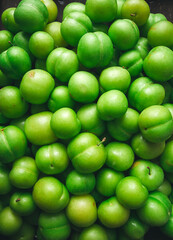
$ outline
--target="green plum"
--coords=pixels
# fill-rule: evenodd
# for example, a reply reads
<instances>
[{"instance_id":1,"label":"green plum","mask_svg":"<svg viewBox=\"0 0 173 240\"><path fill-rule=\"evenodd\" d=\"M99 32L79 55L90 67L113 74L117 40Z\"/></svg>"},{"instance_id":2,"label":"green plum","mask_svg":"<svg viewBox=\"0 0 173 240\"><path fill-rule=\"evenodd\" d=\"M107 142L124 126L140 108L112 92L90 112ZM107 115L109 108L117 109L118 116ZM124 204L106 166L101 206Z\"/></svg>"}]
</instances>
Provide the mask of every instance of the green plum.
<instances>
[{"instance_id":1,"label":"green plum","mask_svg":"<svg viewBox=\"0 0 173 240\"><path fill-rule=\"evenodd\" d=\"M14 37L12 42L14 46L17 46L23 48L29 55L32 61L34 60L34 57L29 48L29 44L30 34L27 33L23 31L21 31L17 33Z\"/></svg>"},{"instance_id":2,"label":"green plum","mask_svg":"<svg viewBox=\"0 0 173 240\"><path fill-rule=\"evenodd\" d=\"M47 24L44 30L46 32L54 39L54 42L55 48L58 47L67 47L68 44L67 43L62 36L61 32L60 28L61 30L61 22L52 22L48 24Z\"/></svg>"},{"instance_id":3,"label":"green plum","mask_svg":"<svg viewBox=\"0 0 173 240\"><path fill-rule=\"evenodd\" d=\"M122 7L124 3L126 0L117 0L117 19L121 19L122 18L121 13Z\"/></svg>"},{"instance_id":4,"label":"green plum","mask_svg":"<svg viewBox=\"0 0 173 240\"><path fill-rule=\"evenodd\" d=\"M46 111L42 111L44 112L37 113L28 117L25 122L24 130L28 140L33 144L38 145L43 145L52 143L56 142L57 138L54 133L50 125L50 123L53 113Z\"/></svg>"},{"instance_id":5,"label":"green plum","mask_svg":"<svg viewBox=\"0 0 173 240\"><path fill-rule=\"evenodd\" d=\"M161 167L158 165L152 162L143 160L136 160L132 166L130 170L130 175L139 178L144 186L149 190L147 191L153 191L157 189L163 183L164 177L164 173Z\"/></svg>"},{"instance_id":6,"label":"green plum","mask_svg":"<svg viewBox=\"0 0 173 240\"><path fill-rule=\"evenodd\" d=\"M113 90L113 89L122 91L122 92L126 93L128 88L129 88L131 81L131 77L128 71L125 69L121 67L117 66L113 67L111 67L107 68L101 72L101 74L99 78L99 81L100 85L103 89L105 91Z\"/></svg>"},{"instance_id":7,"label":"green plum","mask_svg":"<svg viewBox=\"0 0 173 240\"><path fill-rule=\"evenodd\" d=\"M17 233L22 225L22 218L14 211L8 206L7 205L0 213L0 233L4 235L5 236L10 236Z\"/></svg>"},{"instance_id":8,"label":"green plum","mask_svg":"<svg viewBox=\"0 0 173 240\"><path fill-rule=\"evenodd\" d=\"M107 199L100 204L98 208L98 218L104 226L108 227L109 228L117 228L123 225L127 222L128 219L130 214L130 210L126 208L118 201L116 197L112 197Z\"/></svg>"},{"instance_id":9,"label":"green plum","mask_svg":"<svg viewBox=\"0 0 173 240\"><path fill-rule=\"evenodd\" d=\"M22 96L20 91L19 88L18 88L14 86L7 86L0 89L0 110L2 114L6 117L11 119L18 118L22 117L28 110L29 106L28 104Z\"/></svg>"},{"instance_id":10,"label":"green plum","mask_svg":"<svg viewBox=\"0 0 173 240\"><path fill-rule=\"evenodd\" d=\"M139 39L139 30L137 25L132 21L128 19L118 19L111 25L109 29L108 34L112 41L115 46L119 49L123 51L126 51L131 49L134 48L134 47Z\"/></svg>"},{"instance_id":11,"label":"green plum","mask_svg":"<svg viewBox=\"0 0 173 240\"><path fill-rule=\"evenodd\" d=\"M128 107L128 102L126 97L125 94L118 90L109 90L101 95L98 100L97 103L97 109L99 113L100 118L103 120L108 121L113 120L113 119L122 117L126 112Z\"/></svg>"},{"instance_id":12,"label":"green plum","mask_svg":"<svg viewBox=\"0 0 173 240\"><path fill-rule=\"evenodd\" d=\"M97 98L99 94L99 84L97 78L92 74L88 72L84 71L78 71L72 75L68 83L68 89L71 96L75 101L82 103L90 103L94 102Z\"/></svg>"},{"instance_id":13,"label":"green plum","mask_svg":"<svg viewBox=\"0 0 173 240\"><path fill-rule=\"evenodd\" d=\"M160 21L152 25L148 32L147 37L149 44L153 47L159 46L163 46L172 47L173 45L173 41L170 37L173 33L173 26L172 22L166 20L164 21Z\"/></svg>"},{"instance_id":14,"label":"green plum","mask_svg":"<svg viewBox=\"0 0 173 240\"><path fill-rule=\"evenodd\" d=\"M83 66L88 68L103 67L107 66L109 64L113 57L113 45L111 40L108 35L102 32L96 32L92 33L87 33L84 35L82 37L79 41L77 49L77 55L79 59Z\"/></svg>"},{"instance_id":15,"label":"green plum","mask_svg":"<svg viewBox=\"0 0 173 240\"><path fill-rule=\"evenodd\" d=\"M0 54L0 67L3 73L9 78L16 80L18 80L23 77L24 74L31 69L31 60L28 54L23 48L17 46L13 46L8 49Z\"/></svg>"},{"instance_id":16,"label":"green plum","mask_svg":"<svg viewBox=\"0 0 173 240\"><path fill-rule=\"evenodd\" d=\"M94 190L96 181L95 179L95 175L93 173L85 174L80 173L75 170L73 170L67 175L66 182L66 186L69 192L74 195L81 195L88 194Z\"/></svg>"},{"instance_id":17,"label":"green plum","mask_svg":"<svg viewBox=\"0 0 173 240\"><path fill-rule=\"evenodd\" d=\"M137 214L142 221L147 224L151 226L163 226L168 221L171 214L172 206L170 201L168 197L162 193L157 191L153 191L155 192L150 193L148 198L145 204L141 208L137 210Z\"/></svg>"},{"instance_id":18,"label":"green plum","mask_svg":"<svg viewBox=\"0 0 173 240\"><path fill-rule=\"evenodd\" d=\"M0 150L1 162L3 163L7 163L15 161L16 159L21 157L25 154L27 147L27 140L25 135L22 130L15 126L10 125L6 127L1 129L0 130L0 142L1 142L0 146Z\"/></svg>"},{"instance_id":19,"label":"green plum","mask_svg":"<svg viewBox=\"0 0 173 240\"><path fill-rule=\"evenodd\" d=\"M168 172L172 173L173 171L173 140L169 141L168 141L165 146L165 148L163 152L160 157L160 164L164 171L170 173Z\"/></svg>"},{"instance_id":20,"label":"green plum","mask_svg":"<svg viewBox=\"0 0 173 240\"><path fill-rule=\"evenodd\" d=\"M85 13L85 5L83 3L77 2L72 2L68 4L64 7L63 12L63 21L67 15L72 12L80 12Z\"/></svg>"},{"instance_id":21,"label":"green plum","mask_svg":"<svg viewBox=\"0 0 173 240\"><path fill-rule=\"evenodd\" d=\"M71 140L67 148L67 152L71 160L74 167L78 172L83 173L91 173L96 171L101 168L104 164L106 160L106 151L103 144L102 143L98 137L91 133L81 133Z\"/></svg>"},{"instance_id":22,"label":"green plum","mask_svg":"<svg viewBox=\"0 0 173 240\"><path fill-rule=\"evenodd\" d=\"M158 22L160 21L164 21L168 19L165 18L167 17L160 13L150 13L148 18L145 24L140 27L140 30L141 36L146 37L147 37L148 32L149 30L152 26L153 25Z\"/></svg>"},{"instance_id":23,"label":"green plum","mask_svg":"<svg viewBox=\"0 0 173 240\"><path fill-rule=\"evenodd\" d=\"M29 71L24 75L20 84L20 90L21 94L26 101L33 104L41 104L46 103L48 99L50 94L54 88L55 84L55 82L52 76L47 72L43 70L39 69L34 69Z\"/></svg>"},{"instance_id":24,"label":"green plum","mask_svg":"<svg viewBox=\"0 0 173 240\"><path fill-rule=\"evenodd\" d=\"M63 144L59 143L53 143L53 144L41 146L36 153L35 159L36 163L37 166L40 171L48 175L51 175L60 173L64 171L67 167L69 163L69 159L67 153L66 148Z\"/></svg>"},{"instance_id":25,"label":"green plum","mask_svg":"<svg viewBox=\"0 0 173 240\"><path fill-rule=\"evenodd\" d=\"M159 46L152 48L152 49L149 53L144 60L143 67L145 74L154 81L159 82L165 82L172 78L173 74L173 51L167 47L165 46Z\"/></svg>"},{"instance_id":26,"label":"green plum","mask_svg":"<svg viewBox=\"0 0 173 240\"><path fill-rule=\"evenodd\" d=\"M2 16L1 14L1 19L2 23L7 30L15 34L15 33L19 32L21 28L20 27L17 23L14 16L14 13L16 9L17 8L11 7L3 11Z\"/></svg>"},{"instance_id":27,"label":"green plum","mask_svg":"<svg viewBox=\"0 0 173 240\"><path fill-rule=\"evenodd\" d=\"M61 108L54 113L53 114L50 123L52 129L56 136L61 139L69 139L74 137L80 132L81 128L81 124L75 112L75 111L70 108Z\"/></svg>"},{"instance_id":28,"label":"green plum","mask_svg":"<svg viewBox=\"0 0 173 240\"><path fill-rule=\"evenodd\" d=\"M50 111L54 112L61 108L65 107L74 108L75 103L71 96L70 95L69 91L67 86L57 86L52 92L49 98L48 103L48 107Z\"/></svg>"},{"instance_id":29,"label":"green plum","mask_svg":"<svg viewBox=\"0 0 173 240\"><path fill-rule=\"evenodd\" d=\"M75 196L71 196L70 200L66 208L66 215L69 220L74 226L79 227L88 227L92 225L97 219L97 209L96 204L94 199L90 194L86 194L86 195Z\"/></svg>"},{"instance_id":30,"label":"green plum","mask_svg":"<svg viewBox=\"0 0 173 240\"><path fill-rule=\"evenodd\" d=\"M164 225L160 228L161 230L164 234L172 239L173 237L173 204L172 207L171 214L169 218L169 219L166 223L165 225Z\"/></svg>"},{"instance_id":31,"label":"green plum","mask_svg":"<svg viewBox=\"0 0 173 240\"><path fill-rule=\"evenodd\" d=\"M61 24L61 32L62 36L64 39L70 46L77 47L78 43L82 36L86 34L88 32L92 32L93 29L91 20L90 19L85 13L79 11L75 11L74 13L73 11L66 15Z\"/></svg>"},{"instance_id":32,"label":"green plum","mask_svg":"<svg viewBox=\"0 0 173 240\"><path fill-rule=\"evenodd\" d=\"M146 59L145 58L148 54L151 48L151 46L150 46L147 38L141 37L140 37L134 48L134 49L138 50L142 58L142 59Z\"/></svg>"},{"instance_id":33,"label":"green plum","mask_svg":"<svg viewBox=\"0 0 173 240\"><path fill-rule=\"evenodd\" d=\"M155 158L161 155L164 150L165 146L165 141L160 142L156 143L153 143L147 140L139 133L132 137L131 141L131 145L134 152L137 156L141 158L146 160L150 160Z\"/></svg>"},{"instance_id":34,"label":"green plum","mask_svg":"<svg viewBox=\"0 0 173 240\"><path fill-rule=\"evenodd\" d=\"M6 30L1 30L0 33L0 53L1 53L11 47L11 44L13 39L13 35L10 31Z\"/></svg>"},{"instance_id":35,"label":"green plum","mask_svg":"<svg viewBox=\"0 0 173 240\"><path fill-rule=\"evenodd\" d=\"M78 59L76 54L74 51L61 47L59 48L55 48L49 55L46 61L46 68L49 73L53 76L54 76L61 82L68 82L70 78L74 73L78 71L79 65Z\"/></svg>"},{"instance_id":36,"label":"green plum","mask_svg":"<svg viewBox=\"0 0 173 240\"><path fill-rule=\"evenodd\" d=\"M39 173L39 171L37 167L34 159L30 157L25 156L18 159L14 162L11 170L9 174L9 177L12 185L20 189L28 189L34 186L34 185L37 181Z\"/></svg>"},{"instance_id":37,"label":"green plum","mask_svg":"<svg viewBox=\"0 0 173 240\"><path fill-rule=\"evenodd\" d=\"M35 203L34 202L32 197L32 193L29 192L19 191L12 194L10 200L10 205L11 209L15 211L15 212L21 216L27 216L31 214L35 211L36 207Z\"/></svg>"},{"instance_id":38,"label":"green plum","mask_svg":"<svg viewBox=\"0 0 173 240\"><path fill-rule=\"evenodd\" d=\"M50 34L44 31L37 31L32 34L29 40L29 48L31 52L36 58L41 59L46 59L49 54L54 48L54 40Z\"/></svg>"},{"instance_id":39,"label":"green plum","mask_svg":"<svg viewBox=\"0 0 173 240\"><path fill-rule=\"evenodd\" d=\"M104 229L101 225L95 224L91 225L90 227L86 228L83 230L82 231L79 236L79 240L86 240L88 239L93 240L97 239L102 240L107 240L109 239L106 232L105 227Z\"/></svg>"},{"instance_id":40,"label":"green plum","mask_svg":"<svg viewBox=\"0 0 173 240\"><path fill-rule=\"evenodd\" d=\"M130 217L123 227L122 226L122 231L131 239L137 240L141 239L145 235L149 228L149 226L141 221L136 215L137 214L132 213L130 216Z\"/></svg>"},{"instance_id":41,"label":"green plum","mask_svg":"<svg viewBox=\"0 0 173 240\"><path fill-rule=\"evenodd\" d=\"M14 18L16 22L23 31L28 33L32 33L34 32L43 30L48 21L49 14L47 8L43 2L39 0L22 0L18 5L14 13Z\"/></svg>"},{"instance_id":42,"label":"green plum","mask_svg":"<svg viewBox=\"0 0 173 240\"><path fill-rule=\"evenodd\" d=\"M92 104L87 104L80 107L77 113L77 116L81 123L81 127L82 131L87 131L93 133L98 136L104 135L105 130L105 126L104 121L100 119L99 114L98 112L96 103L90 103Z\"/></svg>"},{"instance_id":43,"label":"green plum","mask_svg":"<svg viewBox=\"0 0 173 240\"><path fill-rule=\"evenodd\" d=\"M134 153L132 149L129 145L125 143L115 142L110 142L106 147L107 154L106 165L116 171L125 171L129 169L132 165L134 161L135 155L134 157Z\"/></svg>"},{"instance_id":44,"label":"green plum","mask_svg":"<svg viewBox=\"0 0 173 240\"><path fill-rule=\"evenodd\" d=\"M104 196L109 197L114 196L116 188L116 187L121 179L124 177L124 174L120 172L118 172L112 169L107 168L103 168L97 172L96 179L96 190L101 194Z\"/></svg>"},{"instance_id":45,"label":"green plum","mask_svg":"<svg viewBox=\"0 0 173 240\"><path fill-rule=\"evenodd\" d=\"M143 185L139 178L138 178L134 176L128 176L124 178L118 183L118 184L116 188L116 195L119 202L125 207L129 209L137 209L142 207L145 203L148 197L148 192L147 188Z\"/></svg>"},{"instance_id":46,"label":"green plum","mask_svg":"<svg viewBox=\"0 0 173 240\"><path fill-rule=\"evenodd\" d=\"M121 117L107 122L107 126L109 134L115 139L119 141L126 141L130 139L133 135L139 131L138 121L139 115L139 113L135 110L131 108L127 108L127 110L125 114Z\"/></svg>"},{"instance_id":47,"label":"green plum","mask_svg":"<svg viewBox=\"0 0 173 240\"><path fill-rule=\"evenodd\" d=\"M152 82L149 78L145 77L140 77L133 81L133 82L130 86L128 93L128 99L131 106L135 108L140 112L146 108L153 105L161 105L165 97L165 92L164 87L160 84Z\"/></svg>"},{"instance_id":48,"label":"green plum","mask_svg":"<svg viewBox=\"0 0 173 240\"><path fill-rule=\"evenodd\" d=\"M169 197L171 194L172 190L172 186L170 182L165 178L161 185L157 188L157 191L159 191L163 193L164 194Z\"/></svg>"},{"instance_id":49,"label":"green plum","mask_svg":"<svg viewBox=\"0 0 173 240\"><path fill-rule=\"evenodd\" d=\"M158 143L166 140L172 135L173 131L173 120L172 116L170 112L166 107L159 105L154 105L146 108L140 113L139 118L139 122L138 120L140 130L144 138L149 141L154 143Z\"/></svg>"},{"instance_id":50,"label":"green plum","mask_svg":"<svg viewBox=\"0 0 173 240\"><path fill-rule=\"evenodd\" d=\"M4 195L10 192L12 188L12 187L9 177L9 170L6 166L1 163L0 164L0 187L1 185L0 191L0 195Z\"/></svg>"},{"instance_id":51,"label":"green plum","mask_svg":"<svg viewBox=\"0 0 173 240\"><path fill-rule=\"evenodd\" d=\"M62 211L58 213L53 213L49 214L44 212L41 213L38 220L38 228L43 239L49 239L64 240L68 239L69 235L70 237L71 228L68 220L64 212Z\"/></svg>"},{"instance_id":52,"label":"green plum","mask_svg":"<svg viewBox=\"0 0 173 240\"><path fill-rule=\"evenodd\" d=\"M48 23L52 22L56 20L58 15L58 8L55 2L51 0L41 0L45 5L48 11Z\"/></svg>"},{"instance_id":53,"label":"green plum","mask_svg":"<svg viewBox=\"0 0 173 240\"><path fill-rule=\"evenodd\" d=\"M150 13L150 8L147 2L143 0L126 0L123 5L121 11L121 17L124 18L130 19L135 22L138 26L140 26L146 23Z\"/></svg>"},{"instance_id":54,"label":"green plum","mask_svg":"<svg viewBox=\"0 0 173 240\"><path fill-rule=\"evenodd\" d=\"M136 77L141 73L143 66L143 60L139 51L134 49L127 51L121 54L120 58L119 59L119 65L124 68L128 70L131 76L132 77Z\"/></svg>"},{"instance_id":55,"label":"green plum","mask_svg":"<svg viewBox=\"0 0 173 240\"><path fill-rule=\"evenodd\" d=\"M66 188L57 178L50 176L46 176L41 178L36 182L36 183L33 188L32 196L35 203L39 208L45 212L50 213L57 213L64 209L67 205L69 201L69 194Z\"/></svg>"},{"instance_id":56,"label":"green plum","mask_svg":"<svg viewBox=\"0 0 173 240\"><path fill-rule=\"evenodd\" d=\"M100 23L109 22L113 21L116 17L117 13L117 2L114 0L105 1L107 0L100 1L98 0L87 0L86 3L85 9L86 13L90 18L93 22Z\"/></svg>"}]
</instances>

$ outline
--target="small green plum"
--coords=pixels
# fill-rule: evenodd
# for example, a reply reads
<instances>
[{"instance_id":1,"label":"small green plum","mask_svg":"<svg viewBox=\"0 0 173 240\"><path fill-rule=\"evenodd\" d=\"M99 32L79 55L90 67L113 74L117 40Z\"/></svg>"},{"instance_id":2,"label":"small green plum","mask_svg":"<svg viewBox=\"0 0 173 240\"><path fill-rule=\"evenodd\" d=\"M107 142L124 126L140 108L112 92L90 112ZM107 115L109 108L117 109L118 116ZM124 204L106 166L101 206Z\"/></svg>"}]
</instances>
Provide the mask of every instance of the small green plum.
<instances>
[{"instance_id":1,"label":"small green plum","mask_svg":"<svg viewBox=\"0 0 173 240\"><path fill-rule=\"evenodd\" d=\"M85 9L86 13L90 18L92 21L98 23L111 22L116 18L117 12L117 2L114 0L107 1L105 0L101 1L97 0L87 0L86 3Z\"/></svg>"},{"instance_id":2,"label":"small green plum","mask_svg":"<svg viewBox=\"0 0 173 240\"><path fill-rule=\"evenodd\" d=\"M60 173L64 171L67 167L69 163L69 159L67 153L66 148L63 144L59 143L53 143L53 144L41 146L37 152L36 153L35 159L36 163L37 166L40 171L48 175L51 175Z\"/></svg>"},{"instance_id":3,"label":"small green plum","mask_svg":"<svg viewBox=\"0 0 173 240\"><path fill-rule=\"evenodd\" d=\"M130 210L126 208L118 201L116 197L112 197L107 199L100 204L98 208L98 218L104 226L108 227L109 228L116 228L120 227L126 223L130 215Z\"/></svg>"},{"instance_id":4,"label":"small green plum","mask_svg":"<svg viewBox=\"0 0 173 240\"><path fill-rule=\"evenodd\" d=\"M129 88L131 81L131 77L128 71L125 69L121 67L115 66L116 67L111 67L107 68L101 72L101 74L99 78L99 81L100 85L103 89L105 91L113 90L114 89L119 90L125 93L126 93L128 88Z\"/></svg>"},{"instance_id":5,"label":"small green plum","mask_svg":"<svg viewBox=\"0 0 173 240\"><path fill-rule=\"evenodd\" d=\"M39 171L37 167L34 159L30 157L26 156L25 156L18 159L14 162L11 170L9 174L9 177L12 185L20 189L28 189L34 186L34 185L37 181L39 175Z\"/></svg>"},{"instance_id":6,"label":"small green plum","mask_svg":"<svg viewBox=\"0 0 173 240\"><path fill-rule=\"evenodd\" d=\"M165 141L160 142L156 143L153 143L147 140L139 133L135 135L134 135L131 140L131 145L134 152L138 157L146 160L150 160L155 158L159 156L163 153L165 146Z\"/></svg>"},{"instance_id":7,"label":"small green plum","mask_svg":"<svg viewBox=\"0 0 173 240\"><path fill-rule=\"evenodd\" d=\"M139 178L144 186L149 190L147 191L153 191L157 189L163 183L164 177L164 173L161 167L158 165L150 161L142 160L136 160L132 166L130 170L130 174L131 176L135 176Z\"/></svg>"},{"instance_id":8,"label":"small green plum","mask_svg":"<svg viewBox=\"0 0 173 240\"><path fill-rule=\"evenodd\" d=\"M58 213L49 213L41 212L41 213L38 220L38 229L40 232L42 238L47 239L66 240L67 240L70 235L71 231L71 227L67 218L64 211L62 211Z\"/></svg>"},{"instance_id":9,"label":"small green plum","mask_svg":"<svg viewBox=\"0 0 173 240\"><path fill-rule=\"evenodd\" d=\"M148 197L148 191L146 187L141 183L140 179L134 176L128 176L124 178L118 183L118 184L116 188L116 195L119 202L125 207L131 209L137 209L142 207L145 203Z\"/></svg>"},{"instance_id":10,"label":"small green plum","mask_svg":"<svg viewBox=\"0 0 173 240\"><path fill-rule=\"evenodd\" d=\"M157 46L151 49L151 50L144 60L143 67L143 69L146 75L154 81L159 82L165 82L172 78L173 74L173 51L167 47L165 46Z\"/></svg>"},{"instance_id":11,"label":"small green plum","mask_svg":"<svg viewBox=\"0 0 173 240\"><path fill-rule=\"evenodd\" d=\"M72 75L68 83L68 89L71 96L75 101L82 103L90 103L94 102L97 98L99 94L99 84L97 78L92 74L88 72L84 71L78 71Z\"/></svg>"},{"instance_id":12,"label":"small green plum","mask_svg":"<svg viewBox=\"0 0 173 240\"><path fill-rule=\"evenodd\" d=\"M159 105L154 105L146 108L140 113L139 118L139 122L138 120L140 130L144 138L149 141L154 143L158 143L166 140L172 135L173 131L173 120L172 116L170 112L166 107Z\"/></svg>"},{"instance_id":13,"label":"small green plum","mask_svg":"<svg viewBox=\"0 0 173 240\"><path fill-rule=\"evenodd\" d=\"M32 193L30 192L19 191L12 194L10 200L10 206L15 212L21 216L27 216L31 214L35 211L36 207L35 203L34 202L32 197Z\"/></svg>"},{"instance_id":14,"label":"small green plum","mask_svg":"<svg viewBox=\"0 0 173 240\"><path fill-rule=\"evenodd\" d=\"M54 133L50 125L50 123L53 113L52 113L48 111L42 111L44 112L37 113L30 116L26 119L24 129L26 135L28 140L33 144L38 145L44 145L56 142L57 138Z\"/></svg>"},{"instance_id":15,"label":"small green plum","mask_svg":"<svg viewBox=\"0 0 173 240\"><path fill-rule=\"evenodd\" d=\"M138 121L139 115L139 113L135 110L131 108L127 108L127 110L125 114L121 117L107 122L107 126L109 134L115 139L119 141L126 141L128 140L135 134L139 131Z\"/></svg>"},{"instance_id":16,"label":"small green plum","mask_svg":"<svg viewBox=\"0 0 173 240\"><path fill-rule=\"evenodd\" d=\"M86 34L88 32L92 32L93 28L92 23L89 17L84 13L79 11L75 12L72 11L64 18L61 24L61 32L62 36L64 39L70 46L77 47L78 43L82 36Z\"/></svg>"},{"instance_id":17,"label":"small green plum","mask_svg":"<svg viewBox=\"0 0 173 240\"><path fill-rule=\"evenodd\" d=\"M66 188L57 178L50 176L46 176L41 178L36 182L36 183L33 188L32 196L35 203L39 208L45 212L50 213L57 213L64 209L67 205L69 201L69 194Z\"/></svg>"},{"instance_id":18,"label":"small green plum","mask_svg":"<svg viewBox=\"0 0 173 240\"><path fill-rule=\"evenodd\" d=\"M67 175L66 182L66 186L69 192L74 195L80 195L89 194L95 187L96 180L95 179L95 175L93 173L85 174L80 173L75 170L73 170Z\"/></svg>"},{"instance_id":19,"label":"small green plum","mask_svg":"<svg viewBox=\"0 0 173 240\"><path fill-rule=\"evenodd\" d=\"M170 217L171 213L172 207L171 203L168 197L164 194L160 192L156 191L150 193L146 202L141 208L137 210L137 214L142 221L147 224L151 226L161 226L165 225L168 221Z\"/></svg>"},{"instance_id":20,"label":"small green plum","mask_svg":"<svg viewBox=\"0 0 173 240\"><path fill-rule=\"evenodd\" d=\"M108 121L113 120L113 119L122 117L126 112L128 107L128 102L126 97L125 94L118 90L109 90L101 95L98 100L97 103L97 109L99 113L100 118L103 120Z\"/></svg>"},{"instance_id":21,"label":"small green plum","mask_svg":"<svg viewBox=\"0 0 173 240\"><path fill-rule=\"evenodd\" d=\"M109 197L114 196L116 188L116 187L121 179L124 177L124 174L120 172L118 172L112 169L107 168L103 168L97 172L96 179L96 190L101 194L104 196Z\"/></svg>"},{"instance_id":22,"label":"small green plum","mask_svg":"<svg viewBox=\"0 0 173 240\"><path fill-rule=\"evenodd\" d=\"M104 135L105 129L105 123L100 119L99 114L98 112L96 103L92 103L90 104L86 104L79 108L78 113L77 111L77 116L81 123L81 127L82 131L87 131L93 133L99 137L99 136Z\"/></svg>"},{"instance_id":23,"label":"small green plum","mask_svg":"<svg viewBox=\"0 0 173 240\"><path fill-rule=\"evenodd\" d=\"M46 59L49 54L54 48L54 40L50 34L44 31L37 31L32 34L29 40L29 48L31 52L36 58L41 59Z\"/></svg>"},{"instance_id":24,"label":"small green plum","mask_svg":"<svg viewBox=\"0 0 173 240\"><path fill-rule=\"evenodd\" d=\"M60 28L61 30L61 22L52 22L48 24L47 24L44 30L46 32L51 36L54 40L55 47L67 47L68 44L66 42L62 36L61 32Z\"/></svg>"},{"instance_id":25,"label":"small green plum","mask_svg":"<svg viewBox=\"0 0 173 240\"><path fill-rule=\"evenodd\" d=\"M116 171L125 171L129 169L132 165L134 161L135 155L134 157L134 153L132 149L129 145L125 143L115 142L110 142L106 147L107 154L106 165Z\"/></svg>"},{"instance_id":26,"label":"small green plum","mask_svg":"<svg viewBox=\"0 0 173 240\"><path fill-rule=\"evenodd\" d=\"M74 138L72 139L68 145L67 150L70 160L71 158L72 164L77 171L81 173L91 173L96 171L101 168L104 164L106 160L106 151L103 144L97 136L91 133L84 132L79 134Z\"/></svg>"},{"instance_id":27,"label":"small green plum","mask_svg":"<svg viewBox=\"0 0 173 240\"><path fill-rule=\"evenodd\" d=\"M25 135L22 130L15 126L10 125L8 126L0 129L0 143L1 141L0 148L0 153L1 159L0 159L2 163L8 163L12 162L21 157L25 154L27 147L27 140Z\"/></svg>"},{"instance_id":28,"label":"small green plum","mask_svg":"<svg viewBox=\"0 0 173 240\"><path fill-rule=\"evenodd\" d=\"M69 220L74 226L79 227L88 227L92 225L97 219L97 209L96 204L94 199L90 194L86 194L86 195L75 196L71 196L70 200L66 208L66 215Z\"/></svg>"},{"instance_id":29,"label":"small green plum","mask_svg":"<svg viewBox=\"0 0 173 240\"><path fill-rule=\"evenodd\" d=\"M81 124L75 112L75 111L70 108L64 108L66 107L62 108L61 108L54 113L53 114L50 123L52 129L56 136L61 139L69 139L74 137L80 132L81 128Z\"/></svg>"},{"instance_id":30,"label":"small green plum","mask_svg":"<svg viewBox=\"0 0 173 240\"><path fill-rule=\"evenodd\" d=\"M119 49L123 51L126 51L131 49L134 48L134 47L139 39L139 30L137 25L132 21L128 19L118 19L111 25L109 29L108 34L115 46Z\"/></svg>"}]
</instances>

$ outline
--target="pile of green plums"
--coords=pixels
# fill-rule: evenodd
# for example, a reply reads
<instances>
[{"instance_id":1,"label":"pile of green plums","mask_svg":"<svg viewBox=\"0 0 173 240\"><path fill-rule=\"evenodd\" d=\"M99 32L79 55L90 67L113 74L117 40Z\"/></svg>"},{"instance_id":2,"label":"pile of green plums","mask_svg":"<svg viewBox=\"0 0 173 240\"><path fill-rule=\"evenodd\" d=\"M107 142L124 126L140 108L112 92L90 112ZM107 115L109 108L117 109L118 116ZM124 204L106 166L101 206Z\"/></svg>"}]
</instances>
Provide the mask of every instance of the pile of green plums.
<instances>
[{"instance_id":1,"label":"pile of green plums","mask_svg":"<svg viewBox=\"0 0 173 240\"><path fill-rule=\"evenodd\" d=\"M57 21L58 9L54 0L21 0L17 7L8 8L2 13L1 20L5 30L0 30L0 239L17 240L92 240L142 240L153 226L167 236L173 238L173 106L173 25L162 13L152 14L146 0L86 0L86 4L73 1L64 7L62 21Z\"/></svg>"}]
</instances>

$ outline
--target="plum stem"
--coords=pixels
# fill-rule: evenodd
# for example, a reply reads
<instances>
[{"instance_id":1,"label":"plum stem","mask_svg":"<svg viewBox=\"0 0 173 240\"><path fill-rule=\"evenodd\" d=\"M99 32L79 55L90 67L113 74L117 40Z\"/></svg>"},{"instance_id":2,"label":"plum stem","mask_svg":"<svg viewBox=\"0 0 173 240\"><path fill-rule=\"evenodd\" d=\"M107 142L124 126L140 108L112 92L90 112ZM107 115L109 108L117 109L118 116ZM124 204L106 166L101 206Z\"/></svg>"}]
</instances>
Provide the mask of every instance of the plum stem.
<instances>
[{"instance_id":1,"label":"plum stem","mask_svg":"<svg viewBox=\"0 0 173 240\"><path fill-rule=\"evenodd\" d=\"M131 13L130 16L135 17L137 15L135 13Z\"/></svg>"},{"instance_id":2,"label":"plum stem","mask_svg":"<svg viewBox=\"0 0 173 240\"><path fill-rule=\"evenodd\" d=\"M22 199L18 198L17 197L16 202L18 202Z\"/></svg>"},{"instance_id":3,"label":"plum stem","mask_svg":"<svg viewBox=\"0 0 173 240\"><path fill-rule=\"evenodd\" d=\"M99 146L106 141L106 137L104 137L101 141L101 142L96 145Z\"/></svg>"},{"instance_id":4,"label":"plum stem","mask_svg":"<svg viewBox=\"0 0 173 240\"><path fill-rule=\"evenodd\" d=\"M14 46L12 42L10 41L7 42L12 45L13 46Z\"/></svg>"},{"instance_id":5,"label":"plum stem","mask_svg":"<svg viewBox=\"0 0 173 240\"><path fill-rule=\"evenodd\" d=\"M149 170L149 175L151 175L151 172L149 167L146 168Z\"/></svg>"}]
</instances>

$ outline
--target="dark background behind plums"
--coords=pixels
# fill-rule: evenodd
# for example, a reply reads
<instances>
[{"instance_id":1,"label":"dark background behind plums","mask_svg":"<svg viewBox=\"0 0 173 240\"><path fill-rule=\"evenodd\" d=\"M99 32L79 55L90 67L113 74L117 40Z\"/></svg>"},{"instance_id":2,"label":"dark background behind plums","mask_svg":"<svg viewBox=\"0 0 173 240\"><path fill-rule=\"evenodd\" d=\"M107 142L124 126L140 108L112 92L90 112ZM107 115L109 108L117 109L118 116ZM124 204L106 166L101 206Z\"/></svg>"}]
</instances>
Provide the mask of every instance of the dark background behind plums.
<instances>
[{"instance_id":1,"label":"dark background behind plums","mask_svg":"<svg viewBox=\"0 0 173 240\"><path fill-rule=\"evenodd\" d=\"M161 13L165 15L169 21L173 22L173 0L147 0L148 4L149 2L150 9L152 13ZM146 234L145 239L146 240L168 240L171 239L167 237L160 232L159 228L153 228ZM20 0L0 0L0 16L4 10L10 7L16 7ZM62 19L62 13L63 9L68 3L73 2L75 1L71 0L54 0L56 3L58 7L58 21L61 21ZM76 2L80 2L84 3L87 1L85 0L75 0ZM3 29L2 23L0 21L0 29Z\"/></svg>"}]
</instances>

